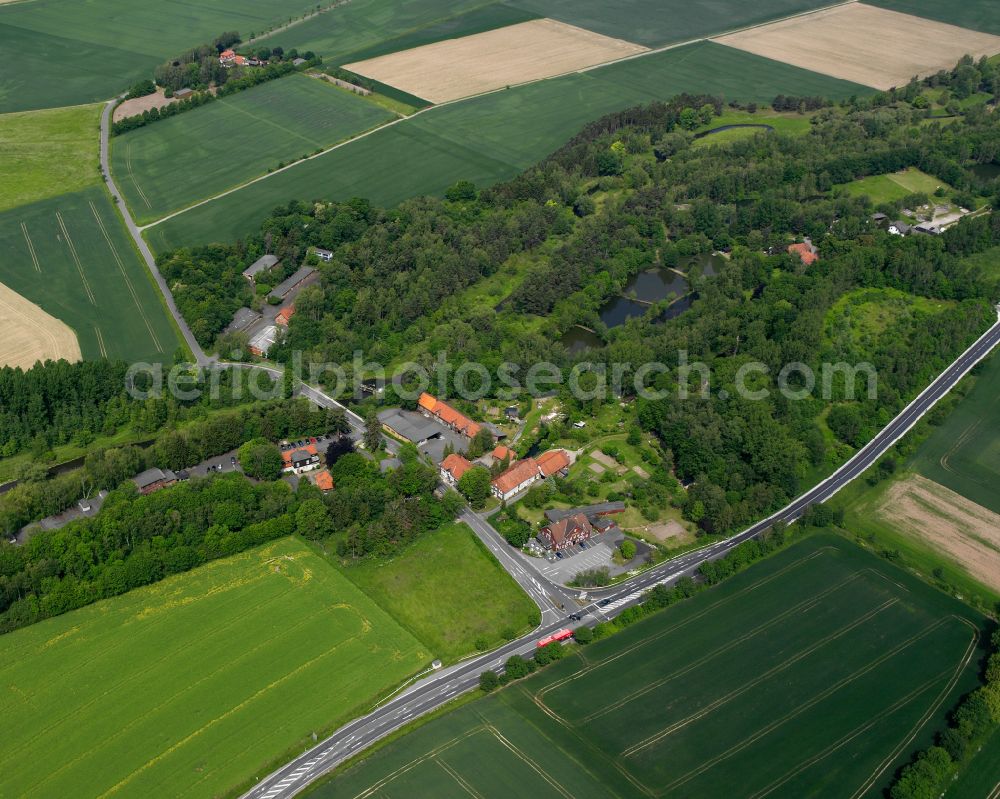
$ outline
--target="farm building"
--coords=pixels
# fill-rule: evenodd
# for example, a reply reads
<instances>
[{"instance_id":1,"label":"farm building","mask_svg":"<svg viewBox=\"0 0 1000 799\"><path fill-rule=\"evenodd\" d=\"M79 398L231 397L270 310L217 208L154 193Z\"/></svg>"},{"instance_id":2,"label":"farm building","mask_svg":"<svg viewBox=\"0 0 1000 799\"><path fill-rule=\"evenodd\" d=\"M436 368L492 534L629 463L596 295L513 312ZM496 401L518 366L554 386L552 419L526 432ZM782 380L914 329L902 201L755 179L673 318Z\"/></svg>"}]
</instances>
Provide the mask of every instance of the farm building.
<instances>
[{"instance_id":1,"label":"farm building","mask_svg":"<svg viewBox=\"0 0 1000 799\"><path fill-rule=\"evenodd\" d=\"M182 88L174 91L173 97L177 99L186 99L194 94L193 90L189 88Z\"/></svg>"},{"instance_id":2,"label":"farm building","mask_svg":"<svg viewBox=\"0 0 1000 799\"><path fill-rule=\"evenodd\" d=\"M252 282L256 281L256 276L262 272L271 269L279 263L279 259L275 256L270 254L266 254L257 260L242 273L245 278Z\"/></svg>"},{"instance_id":3,"label":"farm building","mask_svg":"<svg viewBox=\"0 0 1000 799\"><path fill-rule=\"evenodd\" d=\"M140 493L145 495L173 485L177 482L177 478L173 471L156 468L152 468L141 473L133 478L133 482L137 487Z\"/></svg>"},{"instance_id":4,"label":"farm building","mask_svg":"<svg viewBox=\"0 0 1000 799\"><path fill-rule=\"evenodd\" d=\"M306 59L300 57L296 57L292 62L293 66L297 67L307 63Z\"/></svg>"},{"instance_id":5,"label":"farm building","mask_svg":"<svg viewBox=\"0 0 1000 799\"><path fill-rule=\"evenodd\" d=\"M910 234L912 230L911 226L905 222L896 220L890 223L888 227L888 232L893 235L901 236L905 236Z\"/></svg>"},{"instance_id":6,"label":"farm building","mask_svg":"<svg viewBox=\"0 0 1000 799\"><path fill-rule=\"evenodd\" d=\"M328 250L319 248L315 248L313 251L316 256L321 260L325 262L328 262L332 260L334 253Z\"/></svg>"},{"instance_id":7,"label":"farm building","mask_svg":"<svg viewBox=\"0 0 1000 799\"><path fill-rule=\"evenodd\" d=\"M311 443L302 448L290 450L282 451L283 466L283 471L287 473L300 474L320 467L320 458L316 446Z\"/></svg>"},{"instance_id":8,"label":"farm building","mask_svg":"<svg viewBox=\"0 0 1000 799\"><path fill-rule=\"evenodd\" d=\"M539 532L538 538L546 547L554 551L559 551L571 545L580 543L587 540L595 533L595 529L586 515L582 513L566 516L546 526Z\"/></svg>"},{"instance_id":9,"label":"farm building","mask_svg":"<svg viewBox=\"0 0 1000 799\"><path fill-rule=\"evenodd\" d=\"M237 57L235 52L231 49L226 49L219 54L219 63L224 66L230 65L235 59Z\"/></svg>"},{"instance_id":10,"label":"farm building","mask_svg":"<svg viewBox=\"0 0 1000 799\"><path fill-rule=\"evenodd\" d=\"M261 314L249 308L245 307L239 309L234 315L233 319L225 329L223 333L240 332L246 331L261 319Z\"/></svg>"},{"instance_id":11,"label":"farm building","mask_svg":"<svg viewBox=\"0 0 1000 799\"><path fill-rule=\"evenodd\" d=\"M277 340L277 325L268 325L252 335L249 341L249 348L252 353L260 357L264 357Z\"/></svg>"},{"instance_id":12,"label":"farm building","mask_svg":"<svg viewBox=\"0 0 1000 799\"><path fill-rule=\"evenodd\" d=\"M539 456L536 460L540 473L543 478L547 478L557 474L565 475L571 463L568 453L564 450L558 449L548 451Z\"/></svg>"},{"instance_id":13,"label":"farm building","mask_svg":"<svg viewBox=\"0 0 1000 799\"><path fill-rule=\"evenodd\" d=\"M456 485L463 475L470 470L474 466L464 457L456 453L452 453L445 458L440 465L440 472L442 480L451 485Z\"/></svg>"},{"instance_id":14,"label":"farm building","mask_svg":"<svg viewBox=\"0 0 1000 799\"><path fill-rule=\"evenodd\" d=\"M436 419L451 429L471 439L483 429L481 425L473 421L444 402L425 392L418 399L418 408L425 417Z\"/></svg>"},{"instance_id":15,"label":"farm building","mask_svg":"<svg viewBox=\"0 0 1000 799\"><path fill-rule=\"evenodd\" d=\"M275 319L275 323L280 326L287 327L291 318L295 312L294 304L281 308Z\"/></svg>"},{"instance_id":16,"label":"farm building","mask_svg":"<svg viewBox=\"0 0 1000 799\"><path fill-rule=\"evenodd\" d=\"M552 509L545 511L545 517L550 524L563 518L581 513L592 519L623 513L626 509L625 503L620 501L600 503L593 505L569 509Z\"/></svg>"},{"instance_id":17,"label":"farm building","mask_svg":"<svg viewBox=\"0 0 1000 799\"><path fill-rule=\"evenodd\" d=\"M416 413L403 411L399 409L385 409L378 414L379 422L388 433L419 446L434 438L440 437L442 432L438 426L424 419Z\"/></svg>"},{"instance_id":18,"label":"farm building","mask_svg":"<svg viewBox=\"0 0 1000 799\"><path fill-rule=\"evenodd\" d=\"M271 295L284 299L293 291L318 276L317 270L312 267L307 266L303 266L271 291Z\"/></svg>"},{"instance_id":19,"label":"farm building","mask_svg":"<svg viewBox=\"0 0 1000 799\"><path fill-rule=\"evenodd\" d=\"M527 458L510 467L491 482L492 493L500 500L507 501L540 479L540 474L536 461L532 458Z\"/></svg>"}]
</instances>

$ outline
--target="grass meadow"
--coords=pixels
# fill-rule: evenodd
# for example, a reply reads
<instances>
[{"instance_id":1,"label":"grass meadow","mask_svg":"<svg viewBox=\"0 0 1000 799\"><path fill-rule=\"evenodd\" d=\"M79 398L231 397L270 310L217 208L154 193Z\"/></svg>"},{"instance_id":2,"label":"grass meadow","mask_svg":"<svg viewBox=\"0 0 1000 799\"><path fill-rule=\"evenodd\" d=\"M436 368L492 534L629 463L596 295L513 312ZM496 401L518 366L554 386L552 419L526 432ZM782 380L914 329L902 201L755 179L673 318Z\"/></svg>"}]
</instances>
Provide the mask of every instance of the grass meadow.
<instances>
[{"instance_id":1,"label":"grass meadow","mask_svg":"<svg viewBox=\"0 0 1000 799\"><path fill-rule=\"evenodd\" d=\"M3 191L0 195L0 211L61 194L80 190L100 183L99 148L99 124L102 107L96 104L44 111L0 114L0 150L4 157Z\"/></svg>"},{"instance_id":2,"label":"grass meadow","mask_svg":"<svg viewBox=\"0 0 1000 799\"><path fill-rule=\"evenodd\" d=\"M683 91L701 91L768 104L778 93L823 94L837 99L871 90L719 45L704 42L585 72L519 87L428 110L402 122L175 217L146 231L147 239L158 253L178 247L235 239L255 231L274 205L291 199L312 198L346 199L357 195L388 207L421 194L440 194L457 180L468 179L483 187L510 178L561 146L588 122L604 114L636 104L667 99Z\"/></svg>"},{"instance_id":3,"label":"grass meadow","mask_svg":"<svg viewBox=\"0 0 1000 799\"><path fill-rule=\"evenodd\" d=\"M146 268L103 186L92 187L0 212L0 281L70 326L76 332L84 358L110 357L131 360L151 360L173 355L179 345L179 337Z\"/></svg>"},{"instance_id":4,"label":"grass meadow","mask_svg":"<svg viewBox=\"0 0 1000 799\"><path fill-rule=\"evenodd\" d=\"M305 156L388 121L394 115L371 102L320 79L294 74L221 99L187 112L112 138L112 169L126 201L141 224L245 182L289 161Z\"/></svg>"},{"instance_id":5,"label":"grass meadow","mask_svg":"<svg viewBox=\"0 0 1000 799\"><path fill-rule=\"evenodd\" d=\"M831 5L830 0L771 0L749 3L738 0L713 0L709 7L684 0L632 0L611 4L598 0L512 0L511 5L610 36L652 47L712 36Z\"/></svg>"},{"instance_id":6,"label":"grass meadow","mask_svg":"<svg viewBox=\"0 0 1000 799\"><path fill-rule=\"evenodd\" d=\"M540 673L428 723L344 771L311 794L320 797L397 797L469 794L487 799L516 795L539 797L723 796L879 797L897 766L930 740L956 699L977 682L979 618L967 608L839 537L818 535L796 545L719 586L582 650Z\"/></svg>"},{"instance_id":7,"label":"grass meadow","mask_svg":"<svg viewBox=\"0 0 1000 799\"><path fill-rule=\"evenodd\" d=\"M295 539L285 539L0 637L0 679L6 688L0 695L0 794L7 796L219 796L264 774L276 758L307 743L310 737L370 708L375 699L427 664L428 656L422 645L319 556Z\"/></svg>"},{"instance_id":8,"label":"grass meadow","mask_svg":"<svg viewBox=\"0 0 1000 799\"><path fill-rule=\"evenodd\" d=\"M960 3L942 3L935 0L866 0L869 4L879 6L894 11L919 16L962 27L1000 35L1000 20L994 0L964 0Z\"/></svg>"},{"instance_id":9,"label":"grass meadow","mask_svg":"<svg viewBox=\"0 0 1000 799\"><path fill-rule=\"evenodd\" d=\"M455 523L423 536L389 561L368 561L344 570L345 575L429 648L433 656L446 661L454 661L475 653L477 640L491 648L503 644L502 632L513 639L539 624L538 608L486 550L466 525Z\"/></svg>"},{"instance_id":10,"label":"grass meadow","mask_svg":"<svg viewBox=\"0 0 1000 799\"><path fill-rule=\"evenodd\" d=\"M228 30L238 30L244 37L315 8L315 3L278 0L243 0L236 6L229 0L201 0L197 3L165 3L154 0L35 0L0 5L0 39L3 43L6 68L0 72L0 113L85 103L108 99L139 79L148 76L156 65Z\"/></svg>"},{"instance_id":11,"label":"grass meadow","mask_svg":"<svg viewBox=\"0 0 1000 799\"><path fill-rule=\"evenodd\" d=\"M915 193L923 193L932 196L939 187L944 187L946 191L951 192L952 188L938 179L915 168L909 168L900 172L880 175L875 175L856 180L844 186L851 195L856 196L867 195L875 205L897 201Z\"/></svg>"}]
</instances>

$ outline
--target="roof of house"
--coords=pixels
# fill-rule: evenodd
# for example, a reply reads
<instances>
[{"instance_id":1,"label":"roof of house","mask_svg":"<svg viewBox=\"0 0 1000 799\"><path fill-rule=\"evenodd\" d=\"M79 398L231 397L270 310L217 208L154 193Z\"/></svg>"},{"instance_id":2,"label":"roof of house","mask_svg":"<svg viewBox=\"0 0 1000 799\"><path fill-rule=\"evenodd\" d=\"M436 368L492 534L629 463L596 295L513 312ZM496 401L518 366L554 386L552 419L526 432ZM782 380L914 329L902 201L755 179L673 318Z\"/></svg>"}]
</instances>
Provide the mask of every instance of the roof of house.
<instances>
[{"instance_id":1,"label":"roof of house","mask_svg":"<svg viewBox=\"0 0 1000 799\"><path fill-rule=\"evenodd\" d=\"M237 54L233 60L236 64L241 66L247 63L247 59L243 56Z\"/></svg>"},{"instance_id":2,"label":"roof of house","mask_svg":"<svg viewBox=\"0 0 1000 799\"><path fill-rule=\"evenodd\" d=\"M220 58L224 59L233 57L237 54L231 49L226 49L220 53Z\"/></svg>"},{"instance_id":3,"label":"roof of house","mask_svg":"<svg viewBox=\"0 0 1000 799\"><path fill-rule=\"evenodd\" d=\"M256 349L265 355L269 349L277 340L277 327L274 325L268 325L253 335L249 341L249 346Z\"/></svg>"},{"instance_id":4,"label":"roof of house","mask_svg":"<svg viewBox=\"0 0 1000 799\"><path fill-rule=\"evenodd\" d=\"M247 307L244 307L237 310L230 324L225 328L225 332L243 331L262 318L261 314Z\"/></svg>"},{"instance_id":5,"label":"roof of house","mask_svg":"<svg viewBox=\"0 0 1000 799\"><path fill-rule=\"evenodd\" d=\"M277 257L271 254L265 254L247 268L242 273L245 277L252 278L261 272L271 268L276 265L279 261Z\"/></svg>"},{"instance_id":6,"label":"roof of house","mask_svg":"<svg viewBox=\"0 0 1000 799\"><path fill-rule=\"evenodd\" d=\"M287 326L291 318L295 312L295 306L292 304L281 309L275 319L276 324Z\"/></svg>"},{"instance_id":7,"label":"roof of house","mask_svg":"<svg viewBox=\"0 0 1000 799\"><path fill-rule=\"evenodd\" d=\"M560 471L569 467L570 463L569 457L565 450L557 449L548 451L537 457L536 461L540 472L544 477L548 477Z\"/></svg>"},{"instance_id":8,"label":"roof of house","mask_svg":"<svg viewBox=\"0 0 1000 799\"><path fill-rule=\"evenodd\" d=\"M548 532L553 544L558 544L565 540L568 534L580 529L586 531L588 534L594 530L589 520L583 513L578 513L570 516L566 516L551 524L547 528Z\"/></svg>"},{"instance_id":9,"label":"roof of house","mask_svg":"<svg viewBox=\"0 0 1000 799\"><path fill-rule=\"evenodd\" d=\"M193 89L185 87L174 91L174 97L177 98L185 97L189 95L193 94Z\"/></svg>"},{"instance_id":10,"label":"roof of house","mask_svg":"<svg viewBox=\"0 0 1000 799\"><path fill-rule=\"evenodd\" d=\"M911 226L907 223L903 221L899 220L895 220L890 223L889 227L893 229L893 227L902 232L908 232L911 230Z\"/></svg>"},{"instance_id":11,"label":"roof of house","mask_svg":"<svg viewBox=\"0 0 1000 799\"><path fill-rule=\"evenodd\" d=\"M621 501L598 503L587 506L568 509L552 509L545 511L545 516L549 522L554 522L565 517L581 513L585 514L589 517L605 514L624 512L626 508L625 503Z\"/></svg>"},{"instance_id":12,"label":"roof of house","mask_svg":"<svg viewBox=\"0 0 1000 799\"><path fill-rule=\"evenodd\" d=\"M309 460L312 456L318 456L318 451L315 445L309 444L304 447L291 450L286 450L281 454L286 467L295 462L300 462Z\"/></svg>"},{"instance_id":13,"label":"roof of house","mask_svg":"<svg viewBox=\"0 0 1000 799\"><path fill-rule=\"evenodd\" d=\"M171 470L162 470L158 468L151 468L137 475L133 478L133 482L141 489L149 486L161 481L172 481L176 480L176 476Z\"/></svg>"},{"instance_id":14,"label":"roof of house","mask_svg":"<svg viewBox=\"0 0 1000 799\"><path fill-rule=\"evenodd\" d=\"M460 454L452 453L447 456L441 463L441 469L450 473L455 480L459 480L468 471L473 467L472 463Z\"/></svg>"},{"instance_id":15,"label":"roof of house","mask_svg":"<svg viewBox=\"0 0 1000 799\"><path fill-rule=\"evenodd\" d=\"M286 296L293 288L316 272L315 268L308 266L301 267L292 275L273 289L270 294L280 297Z\"/></svg>"},{"instance_id":16,"label":"roof of house","mask_svg":"<svg viewBox=\"0 0 1000 799\"><path fill-rule=\"evenodd\" d=\"M538 475L538 467L536 461L532 458L527 458L513 465L494 479L491 484L503 494L507 494L532 478Z\"/></svg>"},{"instance_id":17,"label":"roof of house","mask_svg":"<svg viewBox=\"0 0 1000 799\"><path fill-rule=\"evenodd\" d=\"M413 443L420 443L433 437L441 435L442 431L438 425L424 419L418 414L407 414L399 409L392 408L381 411L377 416L381 424L385 425L400 436Z\"/></svg>"},{"instance_id":18,"label":"roof of house","mask_svg":"<svg viewBox=\"0 0 1000 799\"><path fill-rule=\"evenodd\" d=\"M482 430L482 426L461 413L443 401L437 399L424 391L418 400L418 406L435 416L465 435L470 438L474 437Z\"/></svg>"},{"instance_id":19,"label":"roof of house","mask_svg":"<svg viewBox=\"0 0 1000 799\"><path fill-rule=\"evenodd\" d=\"M515 452L503 445L498 445L491 453L492 457L497 461L508 460L513 463L517 457Z\"/></svg>"},{"instance_id":20,"label":"roof of house","mask_svg":"<svg viewBox=\"0 0 1000 799\"><path fill-rule=\"evenodd\" d=\"M317 256L332 257L334 253L331 251L321 248L317 247L313 249Z\"/></svg>"},{"instance_id":21,"label":"roof of house","mask_svg":"<svg viewBox=\"0 0 1000 799\"><path fill-rule=\"evenodd\" d=\"M334 489L334 481L329 471L324 469L315 474L315 483L318 488L323 491L329 491Z\"/></svg>"},{"instance_id":22,"label":"roof of house","mask_svg":"<svg viewBox=\"0 0 1000 799\"><path fill-rule=\"evenodd\" d=\"M810 245L806 243L797 243L789 246L787 251L791 254L797 254L805 265L810 265L819 260L819 256L815 253Z\"/></svg>"},{"instance_id":23,"label":"roof of house","mask_svg":"<svg viewBox=\"0 0 1000 799\"><path fill-rule=\"evenodd\" d=\"M306 59L300 57L293 59L293 61L292 62L294 66L298 66L304 63L306 63Z\"/></svg>"},{"instance_id":24,"label":"roof of house","mask_svg":"<svg viewBox=\"0 0 1000 799\"><path fill-rule=\"evenodd\" d=\"M418 400L418 406L428 411L433 413L438 403L437 399L431 395L423 391Z\"/></svg>"}]
</instances>

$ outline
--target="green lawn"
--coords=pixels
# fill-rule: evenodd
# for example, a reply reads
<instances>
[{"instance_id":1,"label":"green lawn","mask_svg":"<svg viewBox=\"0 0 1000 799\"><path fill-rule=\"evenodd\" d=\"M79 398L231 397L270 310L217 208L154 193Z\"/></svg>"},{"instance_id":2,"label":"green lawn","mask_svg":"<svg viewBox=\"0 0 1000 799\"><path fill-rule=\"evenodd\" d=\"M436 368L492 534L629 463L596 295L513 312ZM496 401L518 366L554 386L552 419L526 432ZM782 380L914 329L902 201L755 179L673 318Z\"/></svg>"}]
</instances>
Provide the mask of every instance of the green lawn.
<instances>
[{"instance_id":1,"label":"green lawn","mask_svg":"<svg viewBox=\"0 0 1000 799\"><path fill-rule=\"evenodd\" d=\"M538 624L538 608L485 549L465 524L452 524L418 539L403 552L387 562L370 561L345 569L346 576L390 613L428 647L434 656L448 662L474 653L476 639L483 639L492 648L501 644L503 631L519 635Z\"/></svg>"},{"instance_id":2,"label":"green lawn","mask_svg":"<svg viewBox=\"0 0 1000 799\"><path fill-rule=\"evenodd\" d=\"M750 138L765 131L762 126L768 126L777 132L793 135L802 135L811 129L810 117L805 115L775 114L768 109L754 114L743 112L725 112L720 116L713 119L711 123L695 131L695 133L709 133L694 140L693 146L700 147L729 144L734 141ZM736 126L726 130L717 130L729 126Z\"/></svg>"},{"instance_id":3,"label":"green lawn","mask_svg":"<svg viewBox=\"0 0 1000 799\"><path fill-rule=\"evenodd\" d=\"M427 664L429 655L419 642L319 556L298 540L285 539L0 637L0 715L5 723L0 745L0 794L7 796L218 796L263 775L274 762L311 742L311 733L324 731L370 708L374 701Z\"/></svg>"},{"instance_id":4,"label":"green lawn","mask_svg":"<svg viewBox=\"0 0 1000 799\"><path fill-rule=\"evenodd\" d=\"M866 0L870 4L903 13L911 14L967 28L996 34L1000 34L1000 17L994 0L963 0L959 3L941 3L934 0Z\"/></svg>"},{"instance_id":5,"label":"green lawn","mask_svg":"<svg viewBox=\"0 0 1000 799\"><path fill-rule=\"evenodd\" d=\"M0 212L0 281L73 328L85 359L106 356L131 360L150 360L173 355L179 345L179 338L160 295L103 186L96 186Z\"/></svg>"},{"instance_id":6,"label":"green lawn","mask_svg":"<svg viewBox=\"0 0 1000 799\"><path fill-rule=\"evenodd\" d=\"M856 180L844 186L852 196L867 195L875 205L893 202L915 193L922 193L932 196L937 188L943 186L947 192L952 191L951 187L934 177L914 168L910 168L897 173L871 176Z\"/></svg>"},{"instance_id":7,"label":"green lawn","mask_svg":"<svg viewBox=\"0 0 1000 799\"><path fill-rule=\"evenodd\" d=\"M0 195L0 211L65 193L79 190L100 183L99 148L99 122L102 108L99 104L44 111L0 114L0 151L3 155L3 191Z\"/></svg>"},{"instance_id":8,"label":"green lawn","mask_svg":"<svg viewBox=\"0 0 1000 799\"><path fill-rule=\"evenodd\" d=\"M530 678L430 722L341 773L312 793L329 799L372 794L387 797L470 795L484 797L626 797L779 796L812 797L877 796L915 749L928 744L958 697L977 683L978 631L986 622L964 606L840 538L823 534L798 544L717 587L593 645Z\"/></svg>"},{"instance_id":9,"label":"green lawn","mask_svg":"<svg viewBox=\"0 0 1000 799\"><path fill-rule=\"evenodd\" d=\"M693 3L686 0L625 0L615 3L608 3L601 0L512 0L512 4L564 22L651 47L711 36L830 5L829 0L766 0L750 3L739 0L714 0L710 3Z\"/></svg>"},{"instance_id":10,"label":"green lawn","mask_svg":"<svg viewBox=\"0 0 1000 799\"><path fill-rule=\"evenodd\" d=\"M703 91L762 103L771 101L779 92L824 95L836 98L871 92L867 89L709 42L703 42L586 72L519 87L428 110L409 119L150 228L145 234L156 251L215 241L230 241L254 231L275 205L291 199L367 197L378 205L392 206L415 195L440 194L455 181L465 178L483 186L510 178L561 146L586 123L611 111L646 102L668 99L683 91Z\"/></svg>"},{"instance_id":11,"label":"green lawn","mask_svg":"<svg viewBox=\"0 0 1000 799\"><path fill-rule=\"evenodd\" d=\"M265 173L268 169L323 149L393 118L387 110L323 80L293 74L220 99L190 111L112 138L112 167L117 181L140 225Z\"/></svg>"},{"instance_id":12,"label":"green lawn","mask_svg":"<svg viewBox=\"0 0 1000 799\"><path fill-rule=\"evenodd\" d=\"M160 2L153 0L33 0L0 5L0 39L4 44L4 69L0 74L0 112L70 105L107 99L149 74L156 65L197 45L210 41L224 31L237 30L245 36L316 8L316 4L302 0L243 0L236 6L229 0L202 0L196 3Z\"/></svg>"}]
</instances>

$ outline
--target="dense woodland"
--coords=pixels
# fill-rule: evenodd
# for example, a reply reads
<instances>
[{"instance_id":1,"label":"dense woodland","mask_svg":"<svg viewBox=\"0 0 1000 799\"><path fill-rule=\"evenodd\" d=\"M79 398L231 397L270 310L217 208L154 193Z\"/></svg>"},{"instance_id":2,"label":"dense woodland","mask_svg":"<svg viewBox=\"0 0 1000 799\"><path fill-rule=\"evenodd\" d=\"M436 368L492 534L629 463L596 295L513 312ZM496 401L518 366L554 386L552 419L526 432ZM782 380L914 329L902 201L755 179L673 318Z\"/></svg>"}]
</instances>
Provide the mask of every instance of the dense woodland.
<instances>
[{"instance_id":1,"label":"dense woodland","mask_svg":"<svg viewBox=\"0 0 1000 799\"><path fill-rule=\"evenodd\" d=\"M962 97L997 87L994 66L966 61L953 71L893 92L818 110L807 136L766 134L720 146L692 146L691 115L708 118L724 109L718 98L689 96L611 115L588 126L557 153L513 180L479 192L467 182L451 188L444 199L417 198L389 211L363 201L291 203L277 210L247 242L173 252L160 263L175 284L182 309L201 324L203 340L223 327L247 291L239 271L266 250L297 264L311 245L331 249L336 257L321 267L322 283L301 293L286 341L271 353L280 360L297 350L318 361L348 362L356 349L373 361L429 360L443 350L453 364L475 359L493 370L503 361L516 364L519 376L534 362L551 360L568 370L576 361L677 364L678 350L712 369L712 397L684 401L639 402L639 419L669 450L663 467L690 487L685 511L705 532L722 533L758 518L793 497L808 479L861 445L961 349L996 318L992 306L1000 297L997 281L964 264L962 258L1000 244L1000 216L990 213L962 223L941 236L892 237L871 219L876 210L890 215L941 198L916 195L879 207L840 188L852 180L915 166L948 184L948 198L960 204L998 197L1000 184L976 176L971 167L1000 158L1000 122L984 104L970 105L956 117L936 121L919 98L931 88ZM597 310L642 268L684 265L691 256L715 250L729 253L728 265L714 278L691 274L698 296L690 310L664 322L656 304L645 317L608 331ZM784 364L873 363L879 372L878 399L851 400L837 384L832 403L819 399L790 402L776 392L775 378ZM947 301L940 312L909 311L891 316L879 338L862 340L830 330L830 313L840 299L888 288L912 296ZM767 402L742 401L730 388L740 365L760 361L772 370L762 387L773 391ZM467 302L463 290L518 263L519 277L506 299ZM576 323L592 328L607 345L573 357L558 339ZM808 267L784 249L808 236L819 249L820 262ZM778 102L818 107L815 99L782 97ZM673 390L674 376L659 383Z\"/></svg>"}]
</instances>

